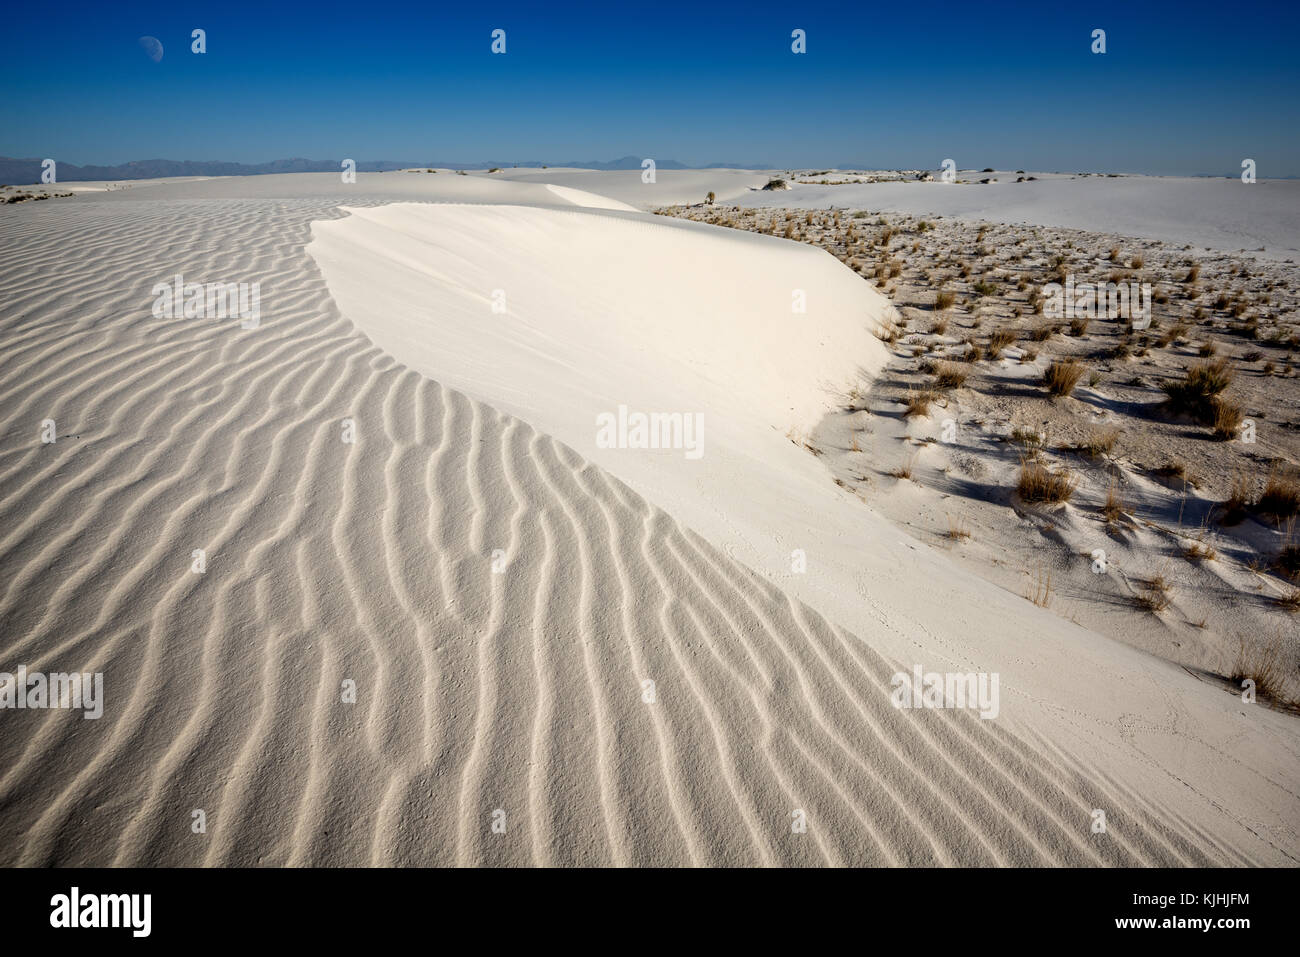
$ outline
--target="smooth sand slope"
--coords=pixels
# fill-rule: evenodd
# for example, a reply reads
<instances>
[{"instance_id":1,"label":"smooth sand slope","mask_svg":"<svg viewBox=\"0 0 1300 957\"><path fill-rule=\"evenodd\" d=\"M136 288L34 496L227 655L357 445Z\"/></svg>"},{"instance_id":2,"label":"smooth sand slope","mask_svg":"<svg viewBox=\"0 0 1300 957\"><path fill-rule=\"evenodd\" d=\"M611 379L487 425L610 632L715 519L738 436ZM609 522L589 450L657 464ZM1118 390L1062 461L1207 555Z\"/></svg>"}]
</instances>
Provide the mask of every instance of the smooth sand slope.
<instances>
[{"instance_id":1,"label":"smooth sand slope","mask_svg":"<svg viewBox=\"0 0 1300 957\"><path fill-rule=\"evenodd\" d=\"M332 175L229 179L89 195L8 211L0 221L0 668L104 671L107 702L98 722L64 712L0 711L0 861L6 864L707 863L1294 864L1300 783L1294 718L1251 706L1180 669L1089 633L959 570L837 490L822 464L785 435L829 413L846 376L869 375L881 354L869 333L887 306L826 254L790 243L637 214L544 185L432 174L383 174L343 188ZM705 414L704 457L594 447L594 416L621 403ZM999 671L1002 703L994 721L967 710L895 710L890 675L918 663L928 670ZM179 271L192 281L261 282L261 326L242 330L237 320L153 318L151 287ZM790 283L808 290L808 313L791 315ZM39 442L45 418L58 422L57 444ZM1106 810L1107 834L1091 833L1092 810ZM207 550L207 572L191 574L193 549ZM367 207L406 198L453 205ZM808 572L790 572L794 548L806 550ZM206 810L207 834L191 833L193 810ZM506 289L507 314L489 310L496 288ZM792 810L806 812L807 833L791 833ZM343 680L356 681L357 703L339 700Z\"/></svg>"}]
</instances>

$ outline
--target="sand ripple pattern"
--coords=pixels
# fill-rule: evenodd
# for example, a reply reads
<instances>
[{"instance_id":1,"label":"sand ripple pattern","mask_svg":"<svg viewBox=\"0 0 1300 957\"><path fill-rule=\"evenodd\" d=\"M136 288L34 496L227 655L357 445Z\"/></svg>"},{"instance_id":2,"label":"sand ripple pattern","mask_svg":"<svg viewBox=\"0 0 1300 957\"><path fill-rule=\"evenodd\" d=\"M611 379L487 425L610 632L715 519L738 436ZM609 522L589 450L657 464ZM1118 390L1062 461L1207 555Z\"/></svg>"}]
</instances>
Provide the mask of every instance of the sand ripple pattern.
<instances>
[{"instance_id":1,"label":"sand ripple pattern","mask_svg":"<svg viewBox=\"0 0 1300 957\"><path fill-rule=\"evenodd\" d=\"M54 711L0 712L0 865L495 865L1236 864L1241 856L1053 747L962 711L895 711L888 696L895 664L778 590L546 435L395 364L340 316L304 248L312 220L333 217L335 201L53 204L0 219L0 669L103 671L107 698L102 720ZM234 320L152 318L150 287L180 271L191 281L261 281L262 326L243 331ZM1108 807L1108 837L1089 833L1091 808ZM40 421L55 419L58 443L40 443ZM190 572L192 550L206 550L207 573ZM341 702L344 680L356 681L357 703ZM206 812L207 833L192 833L193 810ZM795 809L807 815L807 833L791 833ZM342 421L355 420L356 443L342 442Z\"/></svg>"}]
</instances>

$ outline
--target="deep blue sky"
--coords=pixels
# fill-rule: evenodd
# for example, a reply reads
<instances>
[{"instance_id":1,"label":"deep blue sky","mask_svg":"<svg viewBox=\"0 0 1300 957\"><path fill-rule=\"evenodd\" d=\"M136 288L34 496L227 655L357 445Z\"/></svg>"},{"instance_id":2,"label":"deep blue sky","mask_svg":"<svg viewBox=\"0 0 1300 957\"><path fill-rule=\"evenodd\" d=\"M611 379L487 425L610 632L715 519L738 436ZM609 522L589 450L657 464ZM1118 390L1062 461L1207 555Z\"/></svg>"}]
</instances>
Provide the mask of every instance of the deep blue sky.
<instances>
[{"instance_id":1,"label":"deep blue sky","mask_svg":"<svg viewBox=\"0 0 1300 957\"><path fill-rule=\"evenodd\" d=\"M1056 3L1014 4L872 3L818 4L796 13L797 4L630 3L619 0L593 7L535 2L497 5L382 2L128 3L10 4L0 43L0 156L55 158L82 166L151 158L261 162L286 157L473 161L609 159L629 154L701 164L717 161L793 166L937 167L946 156L965 167L1235 174L1243 157L1256 158L1260 178L1300 174L1299 4L1292 3ZM143 34L160 38L166 55L154 64L136 43ZM207 29L208 53L190 54L190 30ZM490 31L507 30L508 54L490 55ZM808 54L790 53L790 31L807 30ZM1089 52L1094 27L1107 30L1107 54Z\"/></svg>"}]
</instances>

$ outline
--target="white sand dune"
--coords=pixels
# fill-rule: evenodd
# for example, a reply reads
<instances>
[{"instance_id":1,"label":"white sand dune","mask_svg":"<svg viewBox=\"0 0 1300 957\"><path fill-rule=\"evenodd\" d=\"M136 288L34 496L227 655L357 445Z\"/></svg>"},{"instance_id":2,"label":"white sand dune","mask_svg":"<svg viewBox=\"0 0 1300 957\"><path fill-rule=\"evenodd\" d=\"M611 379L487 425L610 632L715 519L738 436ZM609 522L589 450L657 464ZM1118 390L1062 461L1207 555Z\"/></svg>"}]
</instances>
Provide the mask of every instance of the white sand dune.
<instances>
[{"instance_id":1,"label":"white sand dune","mask_svg":"<svg viewBox=\"0 0 1300 957\"><path fill-rule=\"evenodd\" d=\"M546 185L412 172L347 187L310 175L163 185L21 207L0 217L0 668L104 671L107 702L98 722L65 712L0 711L0 864L1294 864L1300 854L1296 723L1163 662L1085 631L957 569L837 490L819 462L784 434L816 425L849 377L871 374L881 354L869 331L886 306L844 267L809 247L630 212ZM595 447L594 416L622 404L705 413L704 457ZM895 710L890 676L919 662L927 669L1000 672L1000 717L983 721L971 710ZM153 318L151 287L178 272L195 281L261 282L262 321ZM793 282L808 292L808 313L790 313ZM794 548L808 552L808 573L789 572ZM38 439L45 418L59 423L55 445ZM207 550L207 572L190 573L193 549ZM357 682L357 704L339 700L343 680ZM191 833L193 810L207 812L207 834ZM1105 809L1107 833L1091 833L1093 809ZM792 811L806 812L807 833L791 833ZM506 290L506 314L489 309L496 288ZM343 420L355 420L356 444L341 441Z\"/></svg>"}]
</instances>

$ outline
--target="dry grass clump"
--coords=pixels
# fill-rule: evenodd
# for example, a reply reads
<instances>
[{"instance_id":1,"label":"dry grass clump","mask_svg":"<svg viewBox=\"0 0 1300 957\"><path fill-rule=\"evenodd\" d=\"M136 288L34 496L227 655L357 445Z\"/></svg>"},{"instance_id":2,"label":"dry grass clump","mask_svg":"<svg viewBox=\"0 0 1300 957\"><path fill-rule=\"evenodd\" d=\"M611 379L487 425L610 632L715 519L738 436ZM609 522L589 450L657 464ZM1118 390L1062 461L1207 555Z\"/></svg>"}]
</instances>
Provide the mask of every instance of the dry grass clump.
<instances>
[{"instance_id":1,"label":"dry grass clump","mask_svg":"<svg viewBox=\"0 0 1300 957\"><path fill-rule=\"evenodd\" d=\"M1213 561L1217 559L1217 551L1205 541L1203 537L1184 545L1182 556L1189 561Z\"/></svg>"},{"instance_id":2,"label":"dry grass clump","mask_svg":"<svg viewBox=\"0 0 1300 957\"><path fill-rule=\"evenodd\" d=\"M1225 442L1237 438L1243 419L1243 414L1240 405L1217 396L1212 402L1213 414L1212 431L1215 438Z\"/></svg>"},{"instance_id":3,"label":"dry grass clump","mask_svg":"<svg viewBox=\"0 0 1300 957\"><path fill-rule=\"evenodd\" d=\"M916 459L915 453L889 473L893 477L900 479L911 480L914 476L914 467Z\"/></svg>"},{"instance_id":4,"label":"dry grass clump","mask_svg":"<svg viewBox=\"0 0 1300 957\"><path fill-rule=\"evenodd\" d=\"M1234 373L1226 358L1221 358L1208 362L1195 364L1187 368L1183 382L1167 383L1163 388L1172 401L1184 401L1194 406L1203 398L1222 393L1232 384Z\"/></svg>"},{"instance_id":5,"label":"dry grass clump","mask_svg":"<svg viewBox=\"0 0 1300 957\"><path fill-rule=\"evenodd\" d=\"M1093 458L1097 458L1111 452L1114 448L1121 430L1114 426L1106 427L1098 426L1090 429L1081 443L1076 446L1076 450Z\"/></svg>"},{"instance_id":6,"label":"dry grass clump","mask_svg":"<svg viewBox=\"0 0 1300 957\"><path fill-rule=\"evenodd\" d=\"M971 537L971 533L967 527L964 519L960 517L954 519L952 515L947 515L949 528L946 536L951 540L958 541Z\"/></svg>"},{"instance_id":7,"label":"dry grass clump","mask_svg":"<svg viewBox=\"0 0 1300 957\"><path fill-rule=\"evenodd\" d=\"M1300 511L1300 478L1295 473L1282 471L1276 468L1271 471L1259 500L1256 504L1258 511L1279 521L1295 517Z\"/></svg>"},{"instance_id":8,"label":"dry grass clump","mask_svg":"<svg viewBox=\"0 0 1300 957\"><path fill-rule=\"evenodd\" d=\"M1045 571L1040 569L1029 584L1029 588L1024 597L1039 607L1047 608L1050 604L1051 596L1051 586L1052 580L1050 571Z\"/></svg>"},{"instance_id":9,"label":"dry grass clump","mask_svg":"<svg viewBox=\"0 0 1300 957\"><path fill-rule=\"evenodd\" d=\"M1168 608L1170 604L1169 592L1171 584L1161 575L1157 574L1141 583L1141 589L1134 599L1139 606L1153 613L1158 613Z\"/></svg>"},{"instance_id":10,"label":"dry grass clump","mask_svg":"<svg viewBox=\"0 0 1300 957\"><path fill-rule=\"evenodd\" d=\"M958 364L943 362L936 365L936 378L935 383L937 388L943 389L960 388L968 378L968 371Z\"/></svg>"},{"instance_id":11,"label":"dry grass clump","mask_svg":"<svg viewBox=\"0 0 1300 957\"><path fill-rule=\"evenodd\" d=\"M1083 364L1072 359L1054 361L1050 364L1044 374L1044 382L1052 396L1069 396L1084 374L1085 368Z\"/></svg>"},{"instance_id":12,"label":"dry grass clump","mask_svg":"<svg viewBox=\"0 0 1300 957\"><path fill-rule=\"evenodd\" d=\"M995 359L999 357L1002 351L1016 341L1016 334L1013 330L1005 329L997 329L990 337L987 349L987 353L990 359Z\"/></svg>"},{"instance_id":13,"label":"dry grass clump","mask_svg":"<svg viewBox=\"0 0 1300 957\"><path fill-rule=\"evenodd\" d=\"M1288 669L1285 662L1280 631L1266 643L1257 643L1247 648L1245 638L1240 636L1237 658L1231 670L1230 679L1239 686L1246 680L1253 681L1256 695L1287 704L1287 689Z\"/></svg>"},{"instance_id":14,"label":"dry grass clump","mask_svg":"<svg viewBox=\"0 0 1300 957\"><path fill-rule=\"evenodd\" d=\"M1186 324L1182 323L1176 323L1162 334L1158 342L1161 347L1165 347L1181 339L1188 332L1190 327Z\"/></svg>"},{"instance_id":15,"label":"dry grass clump","mask_svg":"<svg viewBox=\"0 0 1300 957\"><path fill-rule=\"evenodd\" d=\"M1021 428L1015 428L1010 435L1008 440L1013 443L1029 449L1036 450L1042 447L1045 441L1044 436L1038 432Z\"/></svg>"},{"instance_id":16,"label":"dry grass clump","mask_svg":"<svg viewBox=\"0 0 1300 957\"><path fill-rule=\"evenodd\" d=\"M1220 524L1229 526L1238 524L1247 516L1252 494L1251 484L1245 475L1239 472L1235 474L1229 496L1220 506L1221 513L1219 519Z\"/></svg>"},{"instance_id":17,"label":"dry grass clump","mask_svg":"<svg viewBox=\"0 0 1300 957\"><path fill-rule=\"evenodd\" d=\"M940 394L933 389L917 390L911 389L903 401L905 406L904 417L928 415L931 403L941 398Z\"/></svg>"},{"instance_id":18,"label":"dry grass clump","mask_svg":"<svg viewBox=\"0 0 1300 957\"><path fill-rule=\"evenodd\" d=\"M1106 520L1107 525L1117 525L1126 513L1127 509L1119 494L1117 486L1113 481L1109 487L1106 501L1101 510Z\"/></svg>"},{"instance_id":19,"label":"dry grass clump","mask_svg":"<svg viewBox=\"0 0 1300 957\"><path fill-rule=\"evenodd\" d=\"M1219 397L1232 383L1235 373L1225 357L1195 364L1187 368L1183 381L1163 383L1161 387L1166 396L1166 407L1172 414L1184 414L1203 424L1215 425L1220 415L1218 407L1226 402ZM1232 408L1228 407L1223 414L1225 423L1231 420Z\"/></svg>"},{"instance_id":20,"label":"dry grass clump","mask_svg":"<svg viewBox=\"0 0 1300 957\"><path fill-rule=\"evenodd\" d=\"M1016 490L1022 501L1029 503L1061 503L1068 502L1077 487L1077 481L1067 470L1053 471L1034 458L1022 459Z\"/></svg>"},{"instance_id":21,"label":"dry grass clump","mask_svg":"<svg viewBox=\"0 0 1300 957\"><path fill-rule=\"evenodd\" d=\"M1291 543L1283 547L1273 562L1274 569L1284 577L1292 581L1300 582L1300 544Z\"/></svg>"}]
</instances>

